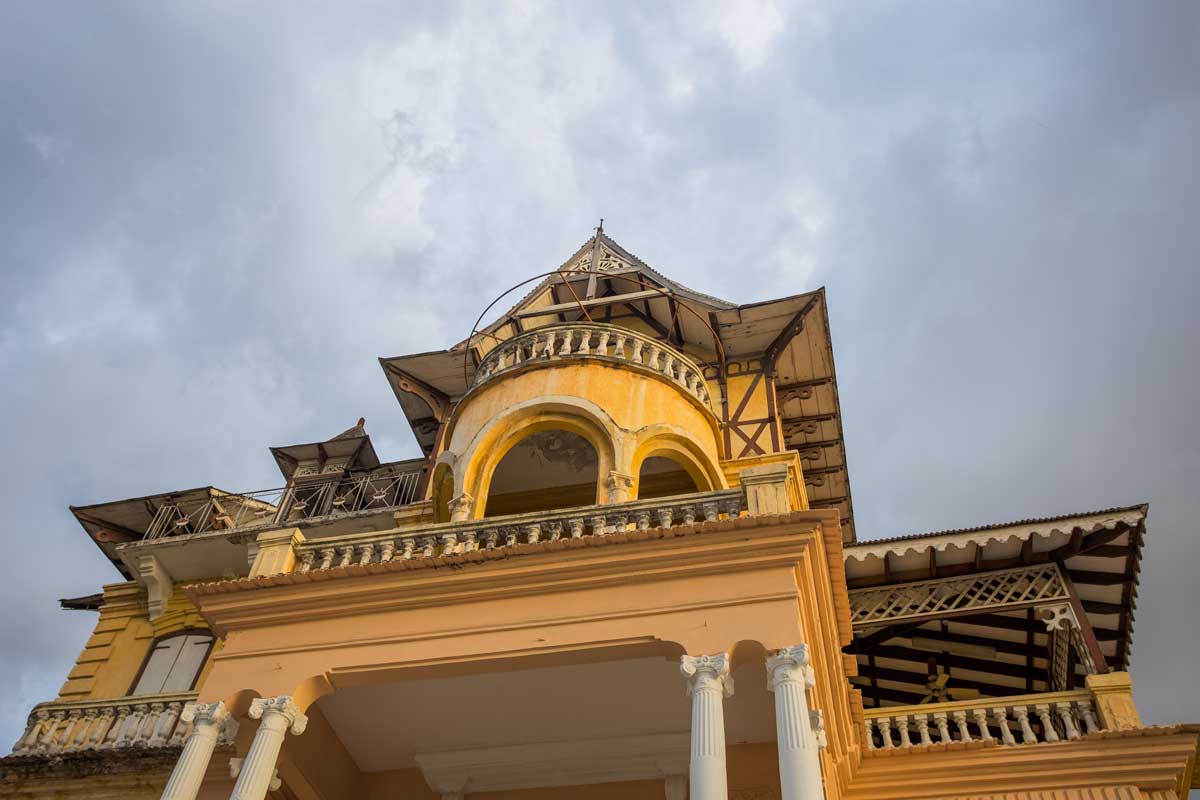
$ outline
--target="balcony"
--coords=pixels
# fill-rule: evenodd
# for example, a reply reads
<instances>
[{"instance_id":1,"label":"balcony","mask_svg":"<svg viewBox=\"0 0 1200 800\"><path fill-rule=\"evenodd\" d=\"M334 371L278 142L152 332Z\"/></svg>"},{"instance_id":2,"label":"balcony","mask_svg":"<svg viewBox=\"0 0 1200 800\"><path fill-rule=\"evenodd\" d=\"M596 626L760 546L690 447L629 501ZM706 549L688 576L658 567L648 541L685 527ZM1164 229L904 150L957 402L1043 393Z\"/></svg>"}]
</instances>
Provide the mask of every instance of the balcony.
<instances>
[{"instance_id":1,"label":"balcony","mask_svg":"<svg viewBox=\"0 0 1200 800\"><path fill-rule=\"evenodd\" d=\"M701 367L679 351L653 338L613 325L572 323L547 326L506 340L489 352L480 364L471 383L471 388L477 387L500 375L532 365L545 365L576 359L591 359L619 364L664 378L681 389L711 411L710 397Z\"/></svg>"},{"instance_id":2,"label":"balcony","mask_svg":"<svg viewBox=\"0 0 1200 800\"><path fill-rule=\"evenodd\" d=\"M1077 740L1083 736L1105 730L1098 719L1096 703L1090 690L1072 691L866 709L864 716L866 746L871 750L903 749L954 742L990 742L1005 745L1046 743Z\"/></svg>"},{"instance_id":3,"label":"balcony","mask_svg":"<svg viewBox=\"0 0 1200 800\"><path fill-rule=\"evenodd\" d=\"M597 505L429 525L412 530L372 532L311 540L295 547L300 571L379 564L397 560L469 553L538 542L601 536L614 533L670 527L674 525L736 517L746 508L746 494L742 488L715 491L605 505Z\"/></svg>"},{"instance_id":4,"label":"balcony","mask_svg":"<svg viewBox=\"0 0 1200 800\"><path fill-rule=\"evenodd\" d=\"M169 500L159 505L146 531L145 540L149 541L175 535L235 530L259 527L277 527L322 519L382 511L416 502L422 470L401 470L385 465L371 471L342 477L302 481L286 487L241 493L231 493L213 489L204 496Z\"/></svg>"},{"instance_id":5,"label":"balcony","mask_svg":"<svg viewBox=\"0 0 1200 800\"><path fill-rule=\"evenodd\" d=\"M190 723L181 721L180 716L184 706L196 699L196 692L133 696L107 700L52 702L38 704L30 714L26 730L13 748L12 756L38 756L135 748L155 748L181 746L191 728Z\"/></svg>"}]
</instances>

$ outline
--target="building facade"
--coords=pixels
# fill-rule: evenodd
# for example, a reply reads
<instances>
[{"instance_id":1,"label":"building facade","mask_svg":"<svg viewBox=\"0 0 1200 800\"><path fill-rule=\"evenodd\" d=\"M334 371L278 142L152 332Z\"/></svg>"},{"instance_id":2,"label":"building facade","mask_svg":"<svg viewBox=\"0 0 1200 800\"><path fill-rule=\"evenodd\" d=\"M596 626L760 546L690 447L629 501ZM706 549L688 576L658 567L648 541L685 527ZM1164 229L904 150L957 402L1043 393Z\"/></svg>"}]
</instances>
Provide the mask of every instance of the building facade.
<instances>
[{"instance_id":1,"label":"building facade","mask_svg":"<svg viewBox=\"0 0 1200 800\"><path fill-rule=\"evenodd\" d=\"M95 595L62 602L99 620L56 699L33 706L26 730L0 765L0 795L27 798L539 799L1093 798L1143 800L1187 797L1200 727L1143 725L1133 701L1128 666L1146 507L1140 506L887 540L857 541L824 291L740 306L695 292L654 271L599 230L562 268L532 279L519 303L447 350L380 360L424 457L381 463L363 421L327 441L273 448L282 487L242 493L209 486L71 509L121 577Z\"/></svg>"}]
</instances>

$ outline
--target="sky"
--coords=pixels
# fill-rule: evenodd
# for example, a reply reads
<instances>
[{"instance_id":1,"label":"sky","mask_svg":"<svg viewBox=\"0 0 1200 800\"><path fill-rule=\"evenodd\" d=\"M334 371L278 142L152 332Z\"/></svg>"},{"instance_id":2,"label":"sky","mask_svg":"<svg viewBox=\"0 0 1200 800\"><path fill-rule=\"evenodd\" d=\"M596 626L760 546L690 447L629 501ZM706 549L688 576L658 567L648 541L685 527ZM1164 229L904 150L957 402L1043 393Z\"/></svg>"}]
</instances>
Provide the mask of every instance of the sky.
<instances>
[{"instance_id":1,"label":"sky","mask_svg":"<svg viewBox=\"0 0 1200 800\"><path fill-rule=\"evenodd\" d=\"M92 612L60 611L57 601L120 579L70 515L67 507L208 484L245 491L281 482L266 447L326 439L363 418L383 459L417 456L415 444L376 358L442 348L467 336L479 311L512 284L560 265L604 217L606 232L661 272L702 292L745 303L827 287L858 535L865 539L1149 502L1150 511L1132 660L1137 702L1150 723L1200 722L1199 660L1200 476L1200 265L1200 3L663 2L659 3L101 3L10 0L0 5L0 425L6 456L0 462L0 676L0 750L16 739L32 704L53 698L96 619Z\"/></svg>"}]
</instances>

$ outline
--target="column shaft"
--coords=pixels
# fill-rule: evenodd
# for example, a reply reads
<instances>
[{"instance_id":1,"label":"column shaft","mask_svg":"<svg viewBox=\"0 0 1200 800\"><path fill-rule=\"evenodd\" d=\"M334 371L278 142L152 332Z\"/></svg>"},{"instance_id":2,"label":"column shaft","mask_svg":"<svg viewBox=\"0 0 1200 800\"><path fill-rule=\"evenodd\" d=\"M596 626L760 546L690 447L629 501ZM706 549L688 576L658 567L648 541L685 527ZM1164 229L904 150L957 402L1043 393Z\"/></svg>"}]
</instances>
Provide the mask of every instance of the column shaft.
<instances>
[{"instance_id":1,"label":"column shaft","mask_svg":"<svg viewBox=\"0 0 1200 800\"><path fill-rule=\"evenodd\" d=\"M297 735L303 732L308 720L293 703L290 697L281 696L267 700L255 699L251 705L250 716L262 720L249 751L241 766L230 800L264 800L274 777L278 756L288 729Z\"/></svg>"},{"instance_id":2,"label":"column shaft","mask_svg":"<svg viewBox=\"0 0 1200 800\"><path fill-rule=\"evenodd\" d=\"M813 683L812 670L808 662L807 646L789 647L768 658L769 689L775 693L775 707L779 768L782 800L819 800L824 797L820 769L819 746L807 700L806 691Z\"/></svg>"},{"instance_id":3,"label":"column shaft","mask_svg":"<svg viewBox=\"0 0 1200 800\"><path fill-rule=\"evenodd\" d=\"M682 657L681 669L689 678L688 691L692 698L689 780L691 800L727 800L728 793L727 784L725 739L723 715L723 698L733 694L733 684L729 674L728 657L724 653L716 656Z\"/></svg>"},{"instance_id":4,"label":"column shaft","mask_svg":"<svg viewBox=\"0 0 1200 800\"><path fill-rule=\"evenodd\" d=\"M222 702L202 705L190 704L182 711L180 725L192 721L193 727L186 740L181 754L161 796L161 800L195 800L198 794L222 729L227 725L233 725Z\"/></svg>"}]
</instances>

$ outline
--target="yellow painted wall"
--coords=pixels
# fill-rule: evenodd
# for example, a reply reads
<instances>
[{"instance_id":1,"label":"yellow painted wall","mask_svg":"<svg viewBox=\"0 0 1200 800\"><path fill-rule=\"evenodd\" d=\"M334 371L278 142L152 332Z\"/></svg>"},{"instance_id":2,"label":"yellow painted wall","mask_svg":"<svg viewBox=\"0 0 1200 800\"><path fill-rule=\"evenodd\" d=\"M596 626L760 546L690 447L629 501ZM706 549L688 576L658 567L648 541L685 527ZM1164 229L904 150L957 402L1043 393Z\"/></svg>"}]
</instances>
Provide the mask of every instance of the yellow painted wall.
<instances>
[{"instance_id":1,"label":"yellow painted wall","mask_svg":"<svg viewBox=\"0 0 1200 800\"><path fill-rule=\"evenodd\" d=\"M59 692L59 700L109 699L128 695L155 639L186 629L207 629L207 625L182 590L182 586L177 586L165 613L152 623L148 618L145 590L136 583L128 582L103 586L104 599L96 626ZM210 666L206 663L198 685L202 682ZM219 640L214 647L214 651L221 647Z\"/></svg>"}]
</instances>

